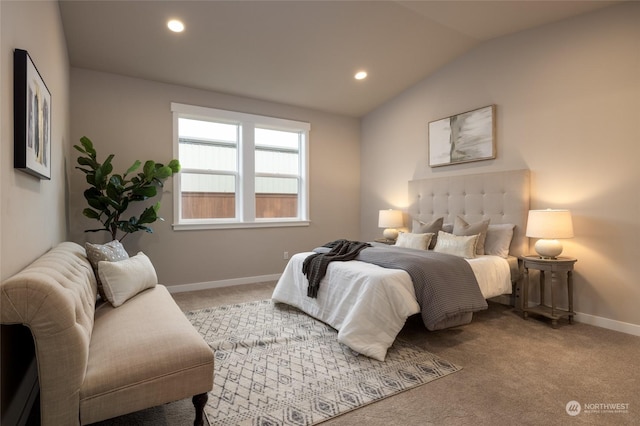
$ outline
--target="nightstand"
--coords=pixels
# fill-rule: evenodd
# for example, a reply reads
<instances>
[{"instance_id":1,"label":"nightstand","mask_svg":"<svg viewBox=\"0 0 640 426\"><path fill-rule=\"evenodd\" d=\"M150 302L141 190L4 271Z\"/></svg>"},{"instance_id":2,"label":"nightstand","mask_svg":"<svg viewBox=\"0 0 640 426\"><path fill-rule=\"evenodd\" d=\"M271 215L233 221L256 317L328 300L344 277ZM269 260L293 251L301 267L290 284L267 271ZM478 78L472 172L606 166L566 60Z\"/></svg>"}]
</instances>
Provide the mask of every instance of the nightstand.
<instances>
[{"instance_id":1,"label":"nightstand","mask_svg":"<svg viewBox=\"0 0 640 426\"><path fill-rule=\"evenodd\" d=\"M529 313L537 314L552 319L552 328L557 328L557 320L563 317L567 317L571 325L575 314L573 310L573 268L577 259L566 257L559 257L555 259L544 259L537 256L520 256L523 266L522 287L522 307L523 317L526 319ZM558 280L558 274L562 274L566 275L566 280L568 299L568 310L560 309L556 307L556 299L554 290L554 286ZM538 285L539 283L540 304L536 306L528 306L530 282L529 271L531 269L540 270ZM551 306L545 305L545 280L547 272L551 274L550 284L551 298Z\"/></svg>"}]
</instances>

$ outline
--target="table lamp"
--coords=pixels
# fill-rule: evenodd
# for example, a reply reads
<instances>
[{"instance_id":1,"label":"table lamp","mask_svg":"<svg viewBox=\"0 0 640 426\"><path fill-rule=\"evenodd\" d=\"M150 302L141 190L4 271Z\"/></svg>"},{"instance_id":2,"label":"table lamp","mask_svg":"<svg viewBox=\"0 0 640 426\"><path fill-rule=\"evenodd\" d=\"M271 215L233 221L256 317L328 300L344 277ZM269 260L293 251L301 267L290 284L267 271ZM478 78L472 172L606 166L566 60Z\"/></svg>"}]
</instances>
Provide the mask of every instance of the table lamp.
<instances>
[{"instance_id":1,"label":"table lamp","mask_svg":"<svg viewBox=\"0 0 640 426\"><path fill-rule=\"evenodd\" d=\"M391 240L395 240L398 236L398 232L396 228L403 226L403 216L402 211L389 209L387 210L379 210L379 217L378 226L381 228L387 228L382 232L385 239Z\"/></svg>"},{"instance_id":2,"label":"table lamp","mask_svg":"<svg viewBox=\"0 0 640 426\"><path fill-rule=\"evenodd\" d=\"M535 245L535 250L540 257L544 259L554 259L561 254L563 248L558 239L569 238L574 237L571 214L569 210L557 209L547 209L543 210L530 210L528 214L528 220L526 230L526 237L539 238Z\"/></svg>"}]
</instances>

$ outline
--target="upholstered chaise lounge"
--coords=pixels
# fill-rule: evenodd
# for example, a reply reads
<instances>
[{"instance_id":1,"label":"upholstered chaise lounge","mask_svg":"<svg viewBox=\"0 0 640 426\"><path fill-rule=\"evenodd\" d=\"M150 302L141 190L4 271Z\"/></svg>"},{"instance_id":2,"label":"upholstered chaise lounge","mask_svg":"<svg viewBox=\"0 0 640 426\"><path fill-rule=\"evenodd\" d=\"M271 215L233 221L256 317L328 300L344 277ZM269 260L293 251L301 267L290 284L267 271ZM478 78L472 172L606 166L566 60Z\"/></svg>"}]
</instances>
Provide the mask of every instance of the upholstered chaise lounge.
<instances>
[{"instance_id":1,"label":"upholstered chaise lounge","mask_svg":"<svg viewBox=\"0 0 640 426\"><path fill-rule=\"evenodd\" d=\"M41 425L68 425L87 424L192 396L196 411L195 424L202 424L207 393L213 386L213 352L179 309L164 286L156 285L142 291L116 308L107 302L96 302L97 286L94 272L83 247L72 242L64 242L43 255L22 271L2 283L0 287L1 323L6 324L22 324L30 328L35 343L40 389Z\"/></svg>"}]
</instances>

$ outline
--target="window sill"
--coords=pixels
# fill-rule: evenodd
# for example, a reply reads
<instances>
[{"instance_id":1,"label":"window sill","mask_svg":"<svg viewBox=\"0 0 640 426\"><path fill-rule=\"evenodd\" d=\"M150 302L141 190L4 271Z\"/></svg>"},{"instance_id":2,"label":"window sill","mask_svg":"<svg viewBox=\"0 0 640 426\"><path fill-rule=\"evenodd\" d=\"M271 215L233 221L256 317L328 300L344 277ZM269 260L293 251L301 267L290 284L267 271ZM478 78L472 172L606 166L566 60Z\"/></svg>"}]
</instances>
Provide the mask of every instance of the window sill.
<instances>
[{"instance_id":1,"label":"window sill","mask_svg":"<svg viewBox=\"0 0 640 426\"><path fill-rule=\"evenodd\" d=\"M309 220L282 220L280 221L248 222L207 223L199 222L201 223L189 223L173 224L172 226L174 231L206 230L225 229L240 229L263 228L286 227L303 227L311 225Z\"/></svg>"}]
</instances>

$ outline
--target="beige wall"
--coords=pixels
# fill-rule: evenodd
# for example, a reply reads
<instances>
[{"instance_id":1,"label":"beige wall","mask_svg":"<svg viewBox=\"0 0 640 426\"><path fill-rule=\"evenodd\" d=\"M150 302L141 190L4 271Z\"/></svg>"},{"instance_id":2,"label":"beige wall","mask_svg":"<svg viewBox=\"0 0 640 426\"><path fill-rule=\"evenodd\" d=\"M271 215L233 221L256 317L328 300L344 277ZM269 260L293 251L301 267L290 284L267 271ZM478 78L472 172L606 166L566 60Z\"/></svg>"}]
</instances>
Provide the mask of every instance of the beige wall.
<instances>
[{"instance_id":1,"label":"beige wall","mask_svg":"<svg viewBox=\"0 0 640 426\"><path fill-rule=\"evenodd\" d=\"M640 2L615 7L488 42L463 56L363 118L361 158L362 187L361 237L368 239L379 236L375 216L380 208L407 207L406 186L408 179L526 168L532 171L532 208L569 208L573 213L575 238L564 242L565 255L577 257L575 308L581 320L638 333L640 324L640 194L640 47ZM490 104L497 104L498 157L494 160L430 169L427 156L427 122Z\"/></svg>"},{"instance_id":2,"label":"beige wall","mask_svg":"<svg viewBox=\"0 0 640 426\"><path fill-rule=\"evenodd\" d=\"M172 182L167 182L162 199L161 216L167 220L153 224L154 234L138 233L127 237L123 242L130 254L141 250L150 256L157 270L160 282L169 285L203 283L279 274L284 268L283 251L293 253L307 250L336 238L357 238L359 230L359 164L360 120L304 109L143 80L73 68L71 72L71 103L72 119L71 134L74 145L83 134L92 139L102 161L110 153L115 154L115 169L124 171L135 159L166 162L172 158L172 118L169 103L175 102L303 121L311 123L310 142L310 208L311 226L305 227L187 231L172 231ZM87 186L80 171L71 170L70 220L71 239L80 242L86 239L107 241L108 233L85 235L82 230L95 225L82 216L81 211L85 206L82 192ZM72 160L75 167L75 153Z\"/></svg>"},{"instance_id":3,"label":"beige wall","mask_svg":"<svg viewBox=\"0 0 640 426\"><path fill-rule=\"evenodd\" d=\"M25 2L1 1L1 20L0 81L2 94L0 108L1 123L0 176L1 196L0 200L1 270L0 279L5 279L25 266L57 243L66 239L66 188L65 161L68 154L69 114L69 61L57 2ZM52 97L52 165L51 180L42 180L13 169L13 51L17 48L27 50L48 87Z\"/></svg>"},{"instance_id":4,"label":"beige wall","mask_svg":"<svg viewBox=\"0 0 640 426\"><path fill-rule=\"evenodd\" d=\"M66 239L66 188L65 161L68 155L69 115L69 70L67 50L57 2L28 2L0 1L0 145L0 280L7 278L24 267L53 246ZM51 181L41 180L13 168L13 51L17 48L27 50L52 94L52 144L51 148L52 176ZM15 423L24 409L28 413L36 395L29 397L28 392L37 381L37 370L31 333L24 327L2 325L0 340L2 368L2 390L3 420Z\"/></svg>"}]
</instances>

